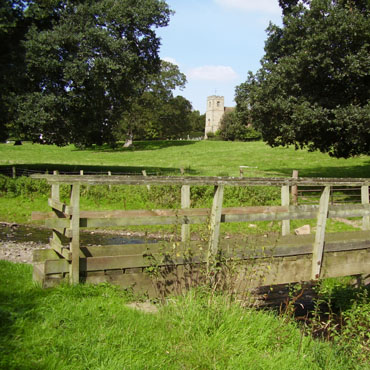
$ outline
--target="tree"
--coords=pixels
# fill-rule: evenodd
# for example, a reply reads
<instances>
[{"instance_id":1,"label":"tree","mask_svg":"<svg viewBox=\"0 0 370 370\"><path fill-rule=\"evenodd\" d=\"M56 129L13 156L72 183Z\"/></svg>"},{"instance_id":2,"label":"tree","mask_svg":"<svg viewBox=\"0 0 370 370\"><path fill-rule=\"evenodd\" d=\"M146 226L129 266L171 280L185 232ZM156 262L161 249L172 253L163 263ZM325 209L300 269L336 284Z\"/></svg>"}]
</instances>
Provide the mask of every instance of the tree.
<instances>
[{"instance_id":1,"label":"tree","mask_svg":"<svg viewBox=\"0 0 370 370\"><path fill-rule=\"evenodd\" d=\"M362 154L370 154L370 39L369 2L365 0L279 0L283 12L283 26L270 25L261 69L254 75L250 73L248 80L237 88L236 99L244 100L244 111L249 110L254 127L261 131L264 139L272 146L293 144L298 148L306 147L310 150L320 150L336 157L347 157Z\"/></svg>"},{"instance_id":2,"label":"tree","mask_svg":"<svg viewBox=\"0 0 370 370\"><path fill-rule=\"evenodd\" d=\"M5 140L8 136L7 123L14 121L15 115L15 111L14 107L17 94L22 93L27 87L28 83L25 77L24 58L24 49L21 44L27 30L27 21L24 16L24 3L19 0L10 1L6 0L0 0L0 93L0 141Z\"/></svg>"},{"instance_id":3,"label":"tree","mask_svg":"<svg viewBox=\"0 0 370 370\"><path fill-rule=\"evenodd\" d=\"M204 137L205 122L206 120L205 114L200 114L199 110L194 110L191 112L190 119L190 123L191 129L190 134L189 132L190 137L201 138L199 137Z\"/></svg>"},{"instance_id":4,"label":"tree","mask_svg":"<svg viewBox=\"0 0 370 370\"><path fill-rule=\"evenodd\" d=\"M116 129L124 113L129 110L134 97L140 95L149 75L153 75L160 71L160 60L158 56L160 41L155 32L155 28L167 25L171 12L164 0L144 0L140 1L128 0L65 0L35 1L24 1L23 15L30 23L24 40L26 73L27 79L32 82L32 87L17 98L17 118L15 127L18 134L36 140L41 133L45 142L61 145L72 143L82 146L114 142Z\"/></svg>"},{"instance_id":5,"label":"tree","mask_svg":"<svg viewBox=\"0 0 370 370\"><path fill-rule=\"evenodd\" d=\"M245 112L240 113L237 105L236 109L225 113L223 116L221 121L220 134L223 140L234 141L249 141L258 140L261 138L261 134L254 129L245 113Z\"/></svg>"},{"instance_id":6,"label":"tree","mask_svg":"<svg viewBox=\"0 0 370 370\"><path fill-rule=\"evenodd\" d=\"M118 134L120 138L124 137L132 140L132 138L150 139L177 138L191 130L190 125L191 103L181 96L173 97L173 91L176 87L183 88L186 82L186 76L180 72L178 66L162 60L161 65L161 70L159 74L154 74L148 78L147 84L140 96L134 98L130 110L126 112L122 120L120 130Z\"/></svg>"}]
</instances>

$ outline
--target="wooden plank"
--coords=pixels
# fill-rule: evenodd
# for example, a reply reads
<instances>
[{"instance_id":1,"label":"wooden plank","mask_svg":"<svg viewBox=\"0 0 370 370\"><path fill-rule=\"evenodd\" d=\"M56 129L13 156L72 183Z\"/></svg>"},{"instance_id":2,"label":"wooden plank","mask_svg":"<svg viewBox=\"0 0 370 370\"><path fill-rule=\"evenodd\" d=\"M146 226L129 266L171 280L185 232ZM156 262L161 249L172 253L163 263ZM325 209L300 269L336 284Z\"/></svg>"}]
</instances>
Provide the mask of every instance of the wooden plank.
<instances>
[{"instance_id":1,"label":"wooden plank","mask_svg":"<svg viewBox=\"0 0 370 370\"><path fill-rule=\"evenodd\" d=\"M80 244L79 240L80 226L80 183L76 183L72 185L71 200L71 204L73 208L73 213L71 217L70 223L70 227L72 230L72 239L70 245L70 249L72 256L70 266L70 284L79 284L79 266Z\"/></svg>"},{"instance_id":2,"label":"wooden plank","mask_svg":"<svg viewBox=\"0 0 370 370\"><path fill-rule=\"evenodd\" d=\"M112 275L100 274L95 272L91 272L87 274L87 276L82 278L83 281L90 284L98 284L107 282L111 284L116 285L124 289L132 289L135 294L142 294L146 295L151 298L159 297L158 291L155 286L155 281L152 277L147 274L143 273L136 273L124 274Z\"/></svg>"},{"instance_id":3,"label":"wooden plank","mask_svg":"<svg viewBox=\"0 0 370 370\"><path fill-rule=\"evenodd\" d=\"M305 281L309 280L311 275L311 260L310 256L278 258L271 260L262 260L257 264L250 265L247 260L244 264L237 263L236 268L228 271L234 271L232 278L235 282L236 292L244 292L248 289L276 284L284 284ZM181 265L174 270L170 270L167 274L162 270L160 279L155 278L145 273L128 273L106 274L101 271L86 272L86 277L82 277L83 281L94 284L106 282L118 285L124 288L132 288L135 293L147 293L152 297L157 297L163 294L178 293L178 289L185 289L191 286L186 280L186 271ZM351 275L359 272L366 273L370 272L370 250L363 251L327 253L322 268L322 278ZM35 274L40 281L44 282L44 286L52 286L62 278L54 279L57 264L59 264L59 271L68 269L68 265L62 260L42 265L37 265L38 270ZM196 278L200 281L202 272L195 267L192 271L192 279ZM45 275L44 266L50 272L54 275Z\"/></svg>"},{"instance_id":4,"label":"wooden plank","mask_svg":"<svg viewBox=\"0 0 370 370\"><path fill-rule=\"evenodd\" d=\"M64 203L54 199L50 198L48 200L48 205L54 209L67 215L72 215L73 211L73 208L69 206Z\"/></svg>"},{"instance_id":5,"label":"wooden plank","mask_svg":"<svg viewBox=\"0 0 370 370\"><path fill-rule=\"evenodd\" d=\"M316 235L303 235L299 236L291 235L287 237L281 237L273 236L269 237L259 236L251 236L243 239L239 238L234 240L226 239L221 239L218 248L226 252L243 254L246 250L249 256L282 256L306 254L312 254L312 245ZM137 244L94 246L81 246L81 257L93 257L142 254L159 253L186 253L189 249L195 254L199 254L200 248L206 249L206 242L194 241L187 243L159 241L158 243ZM370 231L357 231L355 232L348 232L332 233L326 234L326 238L325 251L343 251L347 250L369 248L370 246ZM253 254L249 253L253 250Z\"/></svg>"},{"instance_id":6,"label":"wooden plank","mask_svg":"<svg viewBox=\"0 0 370 370\"><path fill-rule=\"evenodd\" d=\"M70 271L70 265L66 259L55 259L51 260L46 260L44 263L44 271L45 275L63 273L69 273Z\"/></svg>"},{"instance_id":7,"label":"wooden plank","mask_svg":"<svg viewBox=\"0 0 370 370\"><path fill-rule=\"evenodd\" d=\"M213 263L218 251L219 237L220 225L222 212L222 208L224 189L224 185L220 185L215 188L215 192L211 211L209 229L210 227L210 234L208 248L208 252L207 265L211 264Z\"/></svg>"},{"instance_id":8,"label":"wooden plank","mask_svg":"<svg viewBox=\"0 0 370 370\"><path fill-rule=\"evenodd\" d=\"M298 187L297 185L293 185L291 188L292 201L293 205L298 205ZM298 170L293 170L292 177L294 179L298 179Z\"/></svg>"},{"instance_id":9,"label":"wooden plank","mask_svg":"<svg viewBox=\"0 0 370 370\"><path fill-rule=\"evenodd\" d=\"M190 207L190 186L188 185L183 185L181 188L181 208L184 209L189 209ZM183 223L185 224L182 224L181 233L181 240L184 242L190 241L190 226L188 223ZM186 222L187 220L186 216L185 215L184 220Z\"/></svg>"},{"instance_id":10,"label":"wooden plank","mask_svg":"<svg viewBox=\"0 0 370 370\"><path fill-rule=\"evenodd\" d=\"M60 258L56 252L52 249L36 249L34 250L33 251L32 258L32 262L36 263L43 262L49 259L51 260Z\"/></svg>"},{"instance_id":11,"label":"wooden plank","mask_svg":"<svg viewBox=\"0 0 370 370\"><path fill-rule=\"evenodd\" d=\"M289 206L290 204L290 199L289 186L285 185L281 187L281 205L284 206ZM288 218L283 220L282 221L282 234L283 236L291 234L290 233L290 219Z\"/></svg>"},{"instance_id":12,"label":"wooden plank","mask_svg":"<svg viewBox=\"0 0 370 370\"><path fill-rule=\"evenodd\" d=\"M93 227L92 219L131 219L136 221L120 221L122 226L130 224L133 222L140 222L140 225L144 224L142 219L146 218L151 222L157 222L149 220L159 217L169 217L166 222L171 223L176 219L183 218L188 223L203 223L208 217L211 211L207 208L198 209L192 208L190 209L143 210L133 210L125 211L121 210L97 211L80 211L80 217L82 220L80 227ZM319 207L318 205L302 205L300 206L262 206L240 207L233 207L223 208L221 222L237 222L282 220L288 218L292 220L297 219L303 219L316 218ZM362 217L370 215L370 204L349 204L347 205L329 205L328 218L347 217ZM32 212L32 219L37 220L45 220L57 218L54 212ZM53 223L48 223L48 226L52 227ZM61 224L66 225L67 223L62 221ZM91 219L87 221L83 219ZM158 224L162 221L158 221ZM103 226L107 226L109 223Z\"/></svg>"},{"instance_id":13,"label":"wooden plank","mask_svg":"<svg viewBox=\"0 0 370 370\"><path fill-rule=\"evenodd\" d=\"M72 253L70 252L68 247L64 246L54 239L50 239L50 245L53 249L67 260L70 261L72 260Z\"/></svg>"},{"instance_id":14,"label":"wooden plank","mask_svg":"<svg viewBox=\"0 0 370 370\"><path fill-rule=\"evenodd\" d=\"M369 205L369 184L368 184L361 186L361 201L364 206ZM365 230L370 230L370 215L366 215L368 216L363 216L362 229Z\"/></svg>"},{"instance_id":15,"label":"wooden plank","mask_svg":"<svg viewBox=\"0 0 370 370\"><path fill-rule=\"evenodd\" d=\"M312 271L311 275L311 279L319 279L321 270L323 253L324 249L325 237L326 222L328 214L329 201L330 195L330 186L326 186L323 191L320 199L319 210L317 220L317 225L314 245L313 246Z\"/></svg>"},{"instance_id":16,"label":"wooden plank","mask_svg":"<svg viewBox=\"0 0 370 370\"><path fill-rule=\"evenodd\" d=\"M117 175L113 176L91 175L86 176L72 175L51 175L35 174L30 177L37 179L46 179L49 183L54 184L62 183L69 184L78 183L83 184L96 185L100 184L105 185L193 185L211 185L215 186L219 185L240 186L276 186L291 185L306 186L361 186L365 183L370 183L370 178L300 178L296 179L290 178L278 178L280 177L270 178L210 177L174 176L127 176Z\"/></svg>"}]
</instances>

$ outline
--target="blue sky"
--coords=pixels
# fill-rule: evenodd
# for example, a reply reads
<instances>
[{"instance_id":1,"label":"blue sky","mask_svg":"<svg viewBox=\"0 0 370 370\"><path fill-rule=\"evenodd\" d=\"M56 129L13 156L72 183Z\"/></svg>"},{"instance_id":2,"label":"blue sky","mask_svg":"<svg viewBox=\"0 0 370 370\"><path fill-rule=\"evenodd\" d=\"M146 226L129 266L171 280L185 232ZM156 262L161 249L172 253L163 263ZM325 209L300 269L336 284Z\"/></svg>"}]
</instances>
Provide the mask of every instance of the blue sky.
<instances>
[{"instance_id":1,"label":"blue sky","mask_svg":"<svg viewBox=\"0 0 370 370\"><path fill-rule=\"evenodd\" d=\"M177 64L182 72L187 75L187 83L184 90L175 92L175 95L184 95L192 104L194 109L205 112L207 96L215 94L225 96L225 106L235 106L234 99L235 86L245 81L249 70L254 72L260 67L260 60L263 56L264 43L267 37L266 30L270 20L276 24L281 24L281 11L278 5L278 0L167 0L168 5L176 12L171 18L169 26L157 30L157 34L161 37L161 45L160 54L161 58Z\"/></svg>"}]
</instances>

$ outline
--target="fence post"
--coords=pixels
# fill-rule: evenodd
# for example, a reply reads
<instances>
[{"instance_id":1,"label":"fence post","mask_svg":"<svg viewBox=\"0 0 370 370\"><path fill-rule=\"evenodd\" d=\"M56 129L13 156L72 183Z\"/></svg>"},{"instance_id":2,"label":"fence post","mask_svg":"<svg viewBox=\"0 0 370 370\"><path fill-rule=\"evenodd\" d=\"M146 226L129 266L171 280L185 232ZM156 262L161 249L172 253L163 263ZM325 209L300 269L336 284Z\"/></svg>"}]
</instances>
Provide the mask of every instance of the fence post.
<instances>
[{"instance_id":1,"label":"fence post","mask_svg":"<svg viewBox=\"0 0 370 370\"><path fill-rule=\"evenodd\" d=\"M325 234L326 224L328 213L329 202L330 196L330 186L326 186L323 191L320 198L319 210L317 220L317 225L315 239L313 247L312 266L311 280L319 279L321 270L325 239Z\"/></svg>"},{"instance_id":2,"label":"fence post","mask_svg":"<svg viewBox=\"0 0 370 370\"><path fill-rule=\"evenodd\" d=\"M79 284L79 259L80 247L79 238L80 216L80 183L76 183L72 185L72 189L70 203L72 207L72 215L70 221L70 226L72 230L72 239L70 245L71 257L70 270L69 268L70 278L70 284Z\"/></svg>"},{"instance_id":3,"label":"fence post","mask_svg":"<svg viewBox=\"0 0 370 370\"><path fill-rule=\"evenodd\" d=\"M142 170L142 173L144 177L147 177L147 173L146 170ZM147 189L149 192L150 188L150 185L147 185Z\"/></svg>"},{"instance_id":4,"label":"fence post","mask_svg":"<svg viewBox=\"0 0 370 370\"><path fill-rule=\"evenodd\" d=\"M210 222L210 234L208 251L207 266L209 269L209 265L215 262L215 258L218 252L219 238L220 224L222 212L222 208L224 189L224 185L216 185L215 190L214 197L211 211Z\"/></svg>"},{"instance_id":5,"label":"fence post","mask_svg":"<svg viewBox=\"0 0 370 370\"><path fill-rule=\"evenodd\" d=\"M83 176L84 174L84 170L80 170L80 175Z\"/></svg>"},{"instance_id":6,"label":"fence post","mask_svg":"<svg viewBox=\"0 0 370 370\"><path fill-rule=\"evenodd\" d=\"M368 184L361 186L361 200L362 204L367 205L369 205L369 184ZM370 230L370 216L365 216L363 217L362 228L364 230Z\"/></svg>"},{"instance_id":7,"label":"fence post","mask_svg":"<svg viewBox=\"0 0 370 370\"><path fill-rule=\"evenodd\" d=\"M293 205L298 205L298 186L296 185L292 185L291 190L292 201ZM298 179L298 170L293 170L292 177L294 179Z\"/></svg>"},{"instance_id":8,"label":"fence post","mask_svg":"<svg viewBox=\"0 0 370 370\"><path fill-rule=\"evenodd\" d=\"M281 189L281 205L284 206L289 206L290 204L290 200L289 185L283 185ZM283 220L282 223L282 236L285 236L290 234L290 221L289 219L287 220Z\"/></svg>"},{"instance_id":9,"label":"fence post","mask_svg":"<svg viewBox=\"0 0 370 370\"><path fill-rule=\"evenodd\" d=\"M12 166L12 178L15 179L16 177L16 167L14 166Z\"/></svg>"},{"instance_id":10,"label":"fence post","mask_svg":"<svg viewBox=\"0 0 370 370\"><path fill-rule=\"evenodd\" d=\"M58 201L60 200L60 184L58 183L56 184L52 184L51 191L52 192L51 195L52 199ZM59 175L59 171L55 170L53 171L53 175Z\"/></svg>"},{"instance_id":11,"label":"fence post","mask_svg":"<svg viewBox=\"0 0 370 370\"><path fill-rule=\"evenodd\" d=\"M186 209L190 208L190 185L183 185L181 188L181 207L182 209ZM181 238L182 242L186 242L190 241L190 225L188 224L182 224L181 231Z\"/></svg>"}]
</instances>

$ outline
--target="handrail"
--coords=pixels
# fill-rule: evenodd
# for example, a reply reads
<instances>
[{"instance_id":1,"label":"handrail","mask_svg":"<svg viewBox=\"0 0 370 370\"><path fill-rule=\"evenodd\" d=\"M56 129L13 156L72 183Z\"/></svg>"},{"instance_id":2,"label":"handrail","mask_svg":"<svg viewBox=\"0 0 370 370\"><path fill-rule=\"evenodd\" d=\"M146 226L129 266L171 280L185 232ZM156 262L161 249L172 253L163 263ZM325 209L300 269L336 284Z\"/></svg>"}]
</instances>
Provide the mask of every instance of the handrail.
<instances>
[{"instance_id":1,"label":"handrail","mask_svg":"<svg viewBox=\"0 0 370 370\"><path fill-rule=\"evenodd\" d=\"M239 177L223 177L211 176L207 177L185 176L136 176L116 175L112 176L104 175L58 175L36 174L30 178L39 179L45 179L51 184L72 184L76 183L90 185L207 185L248 186L291 186L295 185L304 186L357 186L370 185L370 178L294 178L274 177L270 178L258 177L251 178Z\"/></svg>"}]
</instances>

